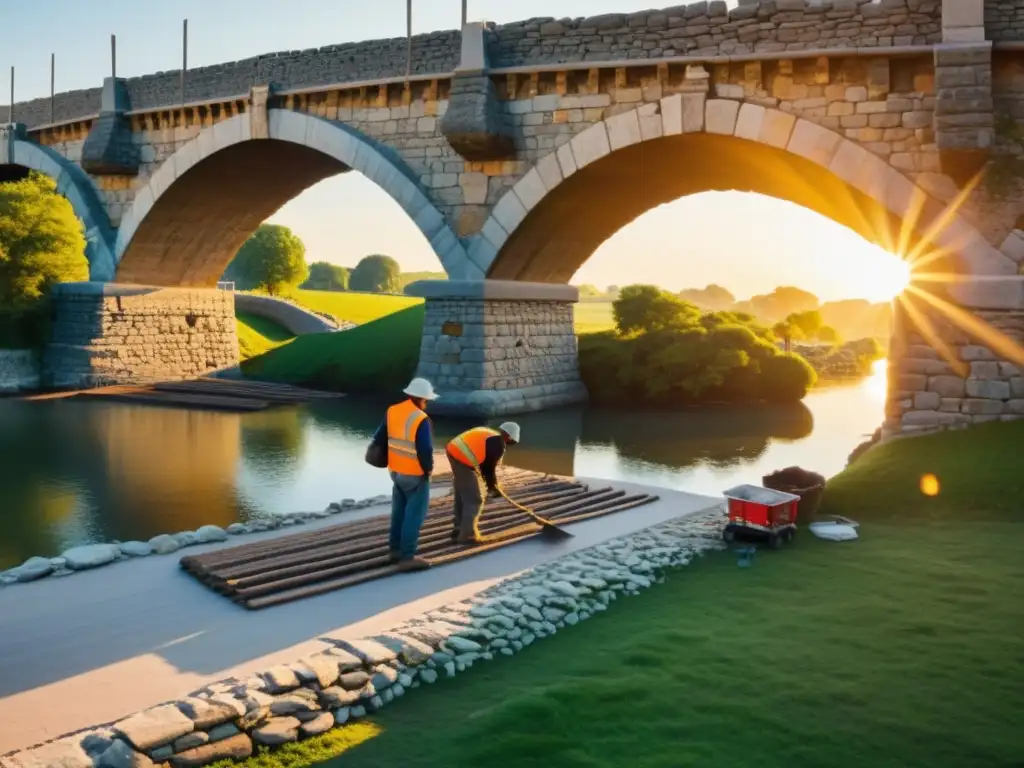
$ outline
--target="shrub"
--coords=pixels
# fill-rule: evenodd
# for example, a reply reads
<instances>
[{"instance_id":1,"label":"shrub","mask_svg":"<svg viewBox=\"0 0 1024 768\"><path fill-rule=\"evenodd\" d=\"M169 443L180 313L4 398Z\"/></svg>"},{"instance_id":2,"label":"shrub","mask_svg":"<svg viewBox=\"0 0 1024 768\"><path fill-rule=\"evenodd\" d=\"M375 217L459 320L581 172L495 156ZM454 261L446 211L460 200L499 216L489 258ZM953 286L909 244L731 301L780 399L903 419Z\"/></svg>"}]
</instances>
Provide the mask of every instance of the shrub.
<instances>
[{"instance_id":1,"label":"shrub","mask_svg":"<svg viewBox=\"0 0 1024 768\"><path fill-rule=\"evenodd\" d=\"M766 401L779 403L794 402L803 399L817 380L817 375L809 363L799 355L786 353L776 355L763 361L761 365L761 394Z\"/></svg>"},{"instance_id":2,"label":"shrub","mask_svg":"<svg viewBox=\"0 0 1024 768\"><path fill-rule=\"evenodd\" d=\"M235 282L244 290L266 290L270 295L274 295L291 286L296 286L305 281L310 272L305 260L305 247L301 239L287 227L280 225L262 224L243 245L225 271L224 278Z\"/></svg>"},{"instance_id":3,"label":"shrub","mask_svg":"<svg viewBox=\"0 0 1024 768\"><path fill-rule=\"evenodd\" d=\"M647 332L687 326L700 316L700 310L694 305L668 292L651 285L633 285L623 288L613 303L613 312L617 329L622 335L637 332Z\"/></svg>"}]
</instances>

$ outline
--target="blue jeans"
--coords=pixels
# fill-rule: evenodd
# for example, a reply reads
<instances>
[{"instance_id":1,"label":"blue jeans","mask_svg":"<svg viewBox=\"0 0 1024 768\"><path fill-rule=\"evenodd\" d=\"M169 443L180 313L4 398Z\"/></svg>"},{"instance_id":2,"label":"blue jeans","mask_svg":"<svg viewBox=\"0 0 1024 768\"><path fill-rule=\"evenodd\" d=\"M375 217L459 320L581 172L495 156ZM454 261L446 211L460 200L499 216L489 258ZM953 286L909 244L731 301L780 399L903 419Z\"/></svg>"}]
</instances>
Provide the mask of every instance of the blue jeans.
<instances>
[{"instance_id":1,"label":"blue jeans","mask_svg":"<svg viewBox=\"0 0 1024 768\"><path fill-rule=\"evenodd\" d=\"M390 472L393 482L392 505L389 546L392 551L397 551L401 559L409 559L415 555L421 528L427 513L429 501L429 477L423 476L404 475Z\"/></svg>"}]
</instances>

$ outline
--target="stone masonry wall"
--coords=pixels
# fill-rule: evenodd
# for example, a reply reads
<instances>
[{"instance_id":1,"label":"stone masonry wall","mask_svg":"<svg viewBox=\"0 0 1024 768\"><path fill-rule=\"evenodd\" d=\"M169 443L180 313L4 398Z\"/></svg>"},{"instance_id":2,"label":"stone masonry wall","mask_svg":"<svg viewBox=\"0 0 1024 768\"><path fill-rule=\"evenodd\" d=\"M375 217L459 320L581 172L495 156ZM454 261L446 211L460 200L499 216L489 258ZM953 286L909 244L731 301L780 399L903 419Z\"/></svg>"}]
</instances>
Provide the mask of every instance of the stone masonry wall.
<instances>
[{"instance_id":1,"label":"stone masonry wall","mask_svg":"<svg viewBox=\"0 0 1024 768\"><path fill-rule=\"evenodd\" d=\"M36 351L27 349L13 350L0 350L0 393L16 392L37 389L40 382L40 371Z\"/></svg>"},{"instance_id":2,"label":"stone masonry wall","mask_svg":"<svg viewBox=\"0 0 1024 768\"><path fill-rule=\"evenodd\" d=\"M984 6L985 12L985 27L987 40L997 42L1024 41L1024 0L985 0Z\"/></svg>"},{"instance_id":3,"label":"stone masonry wall","mask_svg":"<svg viewBox=\"0 0 1024 768\"><path fill-rule=\"evenodd\" d=\"M890 395L887 401L886 430L892 433L909 433L959 428L990 421L1008 421L1024 418L1024 367L1007 361L994 342L991 333L988 337L966 332L931 312L926 315L943 343L952 351L953 361L946 360L932 342L930 333L924 333L911 323L905 311L897 307L895 338L901 323L906 330L903 344L895 344L890 354ZM978 311L976 317L1021 349L1024 342L1024 312L992 312Z\"/></svg>"},{"instance_id":4,"label":"stone masonry wall","mask_svg":"<svg viewBox=\"0 0 1024 768\"><path fill-rule=\"evenodd\" d=\"M487 36L491 66L504 67L599 60L648 59L688 55L725 55L739 53L795 51L823 48L925 45L941 42L941 0L888 0L881 2L838 0L814 3L803 0L740 1L738 6L728 10L724 0L679 5L661 10L570 19L537 18L493 28Z\"/></svg>"},{"instance_id":5,"label":"stone masonry wall","mask_svg":"<svg viewBox=\"0 0 1024 768\"><path fill-rule=\"evenodd\" d=\"M670 7L665 10L570 19L537 18L494 27L488 31L487 42L491 67L535 65L592 60L653 59L682 55L796 51L821 48L904 46L941 42L941 0L825 0L764 0L727 10L723 0ZM184 99L185 103L240 96L256 85L270 85L280 90L403 76L406 68L406 38L346 43L308 50L271 53L244 60L187 70ZM446 30L413 37L412 74L451 74L459 62L461 31ZM179 69L126 79L132 110L176 106L181 102ZM101 92L100 87L56 94L53 120L61 122L99 113ZM15 105L15 118L30 128L50 123L50 98L40 98ZM0 123L9 121L8 106L0 107Z\"/></svg>"},{"instance_id":6,"label":"stone masonry wall","mask_svg":"<svg viewBox=\"0 0 1024 768\"><path fill-rule=\"evenodd\" d=\"M476 404L489 415L539 409L582 399L585 395L578 373L576 338L573 321L573 304L568 302L457 300L427 300L418 374L429 378L442 396L431 408L440 412L450 405Z\"/></svg>"},{"instance_id":7,"label":"stone masonry wall","mask_svg":"<svg viewBox=\"0 0 1024 768\"><path fill-rule=\"evenodd\" d=\"M290 89L404 76L406 69L407 43L405 36L389 39L345 43L314 49L270 53L244 60L191 69L186 72L184 102L193 102L235 97L248 93L252 86L269 84L278 89ZM457 29L413 36L412 75L451 73L458 64L461 45L461 34ZM131 109L140 110L181 104L180 69L126 79ZM101 87L56 94L53 119L58 122L96 114L100 108ZM30 128L50 123L50 101L48 97L15 104L15 118ZM4 106L0 108L0 123L8 122L9 108Z\"/></svg>"},{"instance_id":8,"label":"stone masonry wall","mask_svg":"<svg viewBox=\"0 0 1024 768\"><path fill-rule=\"evenodd\" d=\"M51 339L44 356L43 385L58 388L81 388L119 384L189 379L216 370L235 366L238 361L238 346L232 292L207 289L171 289L91 283L76 283L59 285L54 292L55 316Z\"/></svg>"}]
</instances>

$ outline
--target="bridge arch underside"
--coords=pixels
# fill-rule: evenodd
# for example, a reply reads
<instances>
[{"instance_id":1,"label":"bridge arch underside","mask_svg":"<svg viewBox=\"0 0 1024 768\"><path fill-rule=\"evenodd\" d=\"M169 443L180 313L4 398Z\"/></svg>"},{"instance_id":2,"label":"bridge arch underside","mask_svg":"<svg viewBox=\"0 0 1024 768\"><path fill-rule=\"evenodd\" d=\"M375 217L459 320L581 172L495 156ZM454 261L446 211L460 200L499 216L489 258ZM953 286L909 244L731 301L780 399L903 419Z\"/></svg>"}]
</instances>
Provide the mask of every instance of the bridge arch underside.
<instances>
[{"instance_id":1,"label":"bridge arch underside","mask_svg":"<svg viewBox=\"0 0 1024 768\"><path fill-rule=\"evenodd\" d=\"M511 233L489 267L487 277L494 279L557 283L567 282L604 241L642 214L658 206L689 195L712 191L754 192L794 203L823 215L889 251L914 249L929 224L942 214L943 207L932 199L925 199L917 221L902 225L909 232L902 234L901 221L876 200L843 181L831 171L800 156L765 145L727 136L697 133L658 138L619 149L573 173L542 198ZM954 268L953 260L945 258L929 262L928 272Z\"/></svg>"},{"instance_id":2,"label":"bridge arch underside","mask_svg":"<svg viewBox=\"0 0 1024 768\"><path fill-rule=\"evenodd\" d=\"M327 178L351 169L335 158L301 144L273 139L260 139L240 142L213 153L190 168L162 193L140 223L118 264L114 282L164 286L213 287L245 240L269 217L283 205L306 189Z\"/></svg>"}]
</instances>

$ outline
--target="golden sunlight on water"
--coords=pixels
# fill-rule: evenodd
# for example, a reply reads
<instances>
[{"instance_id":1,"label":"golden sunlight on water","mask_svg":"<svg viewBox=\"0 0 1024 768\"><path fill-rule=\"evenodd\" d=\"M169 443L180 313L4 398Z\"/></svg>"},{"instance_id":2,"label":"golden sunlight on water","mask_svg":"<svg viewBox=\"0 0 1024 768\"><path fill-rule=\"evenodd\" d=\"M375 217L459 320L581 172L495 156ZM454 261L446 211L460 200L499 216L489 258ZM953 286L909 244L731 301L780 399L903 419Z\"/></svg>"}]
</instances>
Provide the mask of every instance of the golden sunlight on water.
<instances>
[{"instance_id":1,"label":"golden sunlight on water","mask_svg":"<svg viewBox=\"0 0 1024 768\"><path fill-rule=\"evenodd\" d=\"M884 401L887 393L887 382L888 360L885 358L875 361L872 366L872 372L864 384L865 391L869 392L873 399Z\"/></svg>"}]
</instances>

